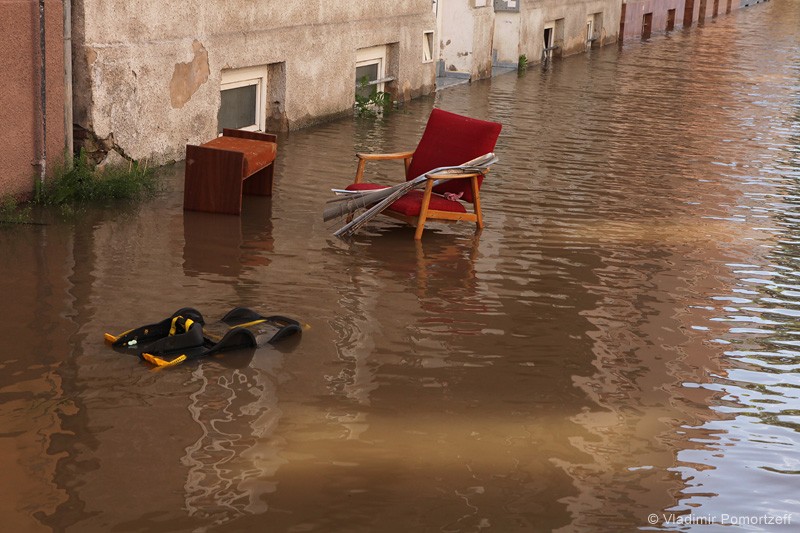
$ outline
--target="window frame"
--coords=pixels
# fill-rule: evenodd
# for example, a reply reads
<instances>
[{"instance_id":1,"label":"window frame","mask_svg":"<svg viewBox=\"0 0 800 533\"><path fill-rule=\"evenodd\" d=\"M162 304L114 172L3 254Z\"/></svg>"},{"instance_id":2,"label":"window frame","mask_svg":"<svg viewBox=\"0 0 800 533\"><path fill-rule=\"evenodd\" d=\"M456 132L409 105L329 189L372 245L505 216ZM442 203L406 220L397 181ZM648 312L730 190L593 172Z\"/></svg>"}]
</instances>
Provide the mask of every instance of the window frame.
<instances>
[{"instance_id":1,"label":"window frame","mask_svg":"<svg viewBox=\"0 0 800 533\"><path fill-rule=\"evenodd\" d=\"M434 30L428 30L423 32L423 45L422 62L423 64L430 63L434 62L434 47L435 49Z\"/></svg>"},{"instance_id":2,"label":"window frame","mask_svg":"<svg viewBox=\"0 0 800 533\"><path fill-rule=\"evenodd\" d=\"M387 49L387 45L380 45L356 50L356 61L355 68L377 64L378 68L376 79L369 82L368 86L376 86L377 92L384 92L385 88L385 83L393 80L386 77L385 68L386 70ZM356 77L356 91L358 88L358 80Z\"/></svg>"},{"instance_id":3,"label":"window frame","mask_svg":"<svg viewBox=\"0 0 800 533\"><path fill-rule=\"evenodd\" d=\"M257 66L234 69L228 69L221 71L220 95L224 91L249 86L256 85L256 91L255 114L256 123L238 129L246 131L265 131L267 100L267 66ZM221 131L220 125L218 124L218 130Z\"/></svg>"}]
</instances>

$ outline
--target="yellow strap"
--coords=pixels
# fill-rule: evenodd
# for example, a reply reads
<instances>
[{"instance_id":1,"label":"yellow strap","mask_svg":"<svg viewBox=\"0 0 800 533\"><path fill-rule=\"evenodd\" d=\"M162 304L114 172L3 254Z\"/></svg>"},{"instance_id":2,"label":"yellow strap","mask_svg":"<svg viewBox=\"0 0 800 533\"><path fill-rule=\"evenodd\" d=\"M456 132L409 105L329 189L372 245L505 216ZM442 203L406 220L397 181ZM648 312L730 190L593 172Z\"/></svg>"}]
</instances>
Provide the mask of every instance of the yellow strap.
<instances>
[{"instance_id":1,"label":"yellow strap","mask_svg":"<svg viewBox=\"0 0 800 533\"><path fill-rule=\"evenodd\" d=\"M260 319L246 323L236 325L231 327L230 329L239 328L244 328L259 324L267 321L265 320L267 319Z\"/></svg>"},{"instance_id":2,"label":"yellow strap","mask_svg":"<svg viewBox=\"0 0 800 533\"><path fill-rule=\"evenodd\" d=\"M173 336L177 333L178 321L179 319L183 319L181 315L173 317L171 324L171 327L169 332L169 336ZM184 321L183 327L184 333L188 331L191 326L194 322L193 320L186 318Z\"/></svg>"},{"instance_id":3,"label":"yellow strap","mask_svg":"<svg viewBox=\"0 0 800 533\"><path fill-rule=\"evenodd\" d=\"M106 332L104 335L105 340L110 342L113 343L117 341L120 338L134 331L133 329L120 333L119 335L115 336Z\"/></svg>"},{"instance_id":4,"label":"yellow strap","mask_svg":"<svg viewBox=\"0 0 800 533\"><path fill-rule=\"evenodd\" d=\"M159 367L168 367L175 366L181 363L187 359L187 355L181 355L174 359L170 361L165 360L148 353L143 353L142 357L149 362Z\"/></svg>"}]
</instances>

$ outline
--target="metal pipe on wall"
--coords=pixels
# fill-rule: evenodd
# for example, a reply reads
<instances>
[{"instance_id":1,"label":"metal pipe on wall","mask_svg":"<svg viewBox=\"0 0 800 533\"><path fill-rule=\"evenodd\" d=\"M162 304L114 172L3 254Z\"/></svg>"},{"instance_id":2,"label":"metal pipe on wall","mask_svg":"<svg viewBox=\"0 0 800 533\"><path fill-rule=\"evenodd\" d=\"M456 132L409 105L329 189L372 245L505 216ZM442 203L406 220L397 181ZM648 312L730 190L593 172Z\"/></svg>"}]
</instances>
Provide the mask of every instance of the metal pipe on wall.
<instances>
[{"instance_id":1,"label":"metal pipe on wall","mask_svg":"<svg viewBox=\"0 0 800 533\"><path fill-rule=\"evenodd\" d=\"M64 162L67 169L71 168L73 160L74 149L73 128L73 107L72 84L72 54L71 31L71 0L63 0L64 64L64 75L65 95L64 110L65 160Z\"/></svg>"},{"instance_id":2,"label":"metal pipe on wall","mask_svg":"<svg viewBox=\"0 0 800 533\"><path fill-rule=\"evenodd\" d=\"M40 68L40 112L42 135L39 181L40 186L44 184L46 172L47 146L47 138L46 91L47 87L46 78L46 42L45 19L45 0L39 0L40 52L40 57L41 61Z\"/></svg>"}]
</instances>

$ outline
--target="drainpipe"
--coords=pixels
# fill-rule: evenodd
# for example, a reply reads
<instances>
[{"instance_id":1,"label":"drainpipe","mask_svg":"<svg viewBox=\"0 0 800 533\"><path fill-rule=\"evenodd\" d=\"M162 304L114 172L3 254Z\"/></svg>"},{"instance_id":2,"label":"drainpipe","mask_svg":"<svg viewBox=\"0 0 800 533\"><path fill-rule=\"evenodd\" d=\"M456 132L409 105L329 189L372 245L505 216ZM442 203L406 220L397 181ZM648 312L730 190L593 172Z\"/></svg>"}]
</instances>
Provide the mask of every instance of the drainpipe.
<instances>
[{"instance_id":1,"label":"drainpipe","mask_svg":"<svg viewBox=\"0 0 800 533\"><path fill-rule=\"evenodd\" d=\"M40 52L40 57L41 61L40 68L40 109L42 133L42 139L39 180L40 185L44 184L46 172L47 144L47 132L46 127L47 123L46 112L46 43L45 20L45 0L39 0Z\"/></svg>"},{"instance_id":2,"label":"drainpipe","mask_svg":"<svg viewBox=\"0 0 800 533\"><path fill-rule=\"evenodd\" d=\"M73 133L72 69L72 54L71 50L72 46L71 33L71 0L63 0L64 62L64 81L65 91L64 112L65 156L65 166L67 170L71 169L73 161L74 146Z\"/></svg>"}]
</instances>

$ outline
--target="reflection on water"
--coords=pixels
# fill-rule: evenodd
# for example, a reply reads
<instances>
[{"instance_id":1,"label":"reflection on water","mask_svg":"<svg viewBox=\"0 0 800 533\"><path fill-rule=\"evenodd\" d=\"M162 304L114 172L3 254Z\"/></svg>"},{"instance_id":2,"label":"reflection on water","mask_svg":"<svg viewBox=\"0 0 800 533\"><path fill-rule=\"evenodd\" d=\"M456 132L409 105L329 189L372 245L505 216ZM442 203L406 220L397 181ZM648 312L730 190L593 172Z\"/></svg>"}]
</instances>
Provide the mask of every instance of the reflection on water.
<instances>
[{"instance_id":1,"label":"reflection on water","mask_svg":"<svg viewBox=\"0 0 800 533\"><path fill-rule=\"evenodd\" d=\"M270 379L272 369L252 366L252 349L249 354L234 353L194 369L189 385L194 392L190 396L189 411L194 421L202 430L202 434L196 442L187 447L182 463L189 468L185 485L185 505L189 516L218 525L228 522L246 514L260 514L268 509L263 496L276 491L276 483L271 480L279 467L288 461L279 456L285 440L273 435L280 419L280 409L276 406L274 385ZM267 364L274 365L280 358L266 359ZM240 368L231 368L231 363Z\"/></svg>"},{"instance_id":2,"label":"reflection on water","mask_svg":"<svg viewBox=\"0 0 800 533\"><path fill-rule=\"evenodd\" d=\"M0 508L6 529L18 531L476 531L626 531L640 528L692 530L691 518L790 514L800 523L800 502L792 493L800 466L798 371L800 295L798 218L800 166L800 3L773 1L687 31L595 51L536 69L444 91L383 119L348 119L281 136L274 197L246 199L242 218L182 212L182 165L164 170L167 192L143 206L86 211L74 220L0 230L0 287L4 296L0 336L7 343L0 361L0 441L4 470ZM354 151L394 151L414 146L432 106L504 123L497 151L502 161L484 184L485 230L475 235L469 225L432 226L417 244L410 228L378 220L350 242L336 240L320 216L329 187L344 185L355 172ZM159 373L102 345L102 334L162 318L189 304L214 320L236 305L296 317L310 326L296 343L224 356ZM369 179L388 180L401 169L389 162L374 165Z\"/></svg>"}]
</instances>

